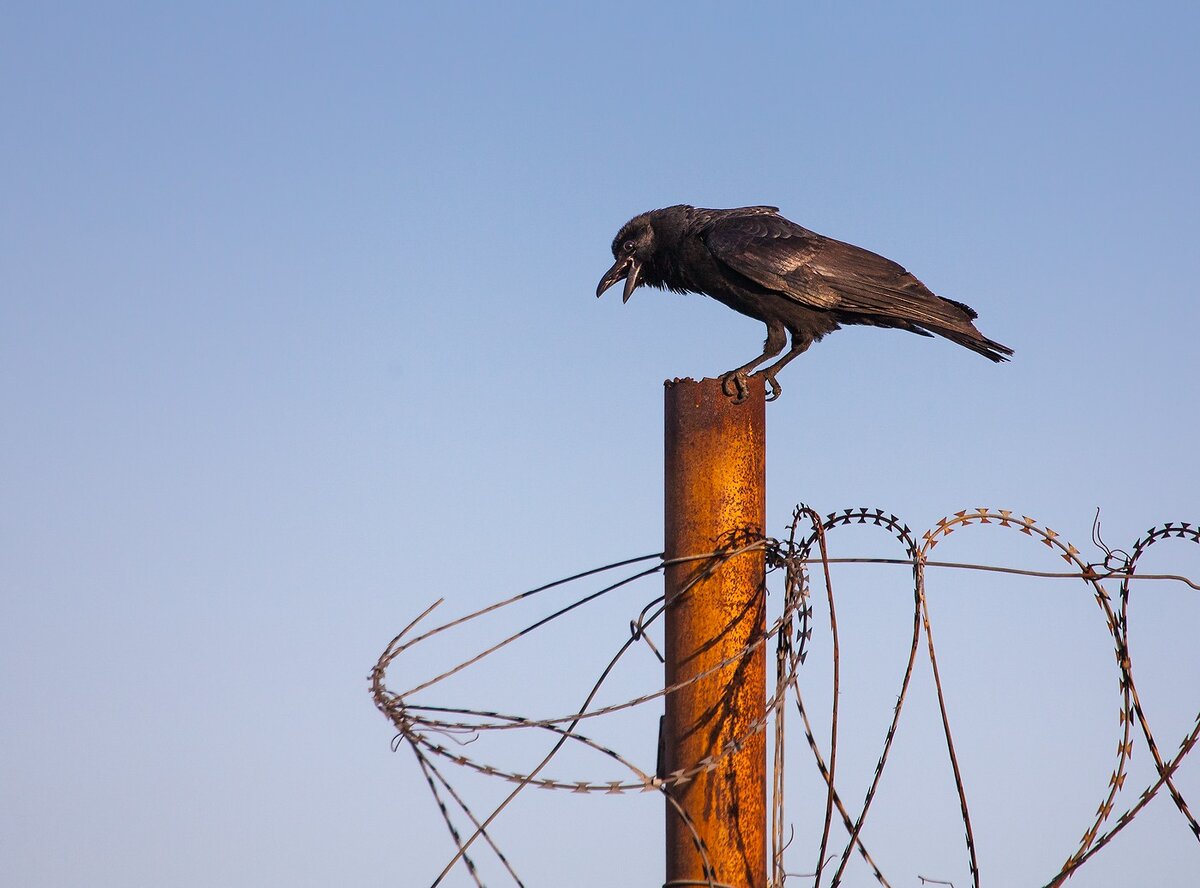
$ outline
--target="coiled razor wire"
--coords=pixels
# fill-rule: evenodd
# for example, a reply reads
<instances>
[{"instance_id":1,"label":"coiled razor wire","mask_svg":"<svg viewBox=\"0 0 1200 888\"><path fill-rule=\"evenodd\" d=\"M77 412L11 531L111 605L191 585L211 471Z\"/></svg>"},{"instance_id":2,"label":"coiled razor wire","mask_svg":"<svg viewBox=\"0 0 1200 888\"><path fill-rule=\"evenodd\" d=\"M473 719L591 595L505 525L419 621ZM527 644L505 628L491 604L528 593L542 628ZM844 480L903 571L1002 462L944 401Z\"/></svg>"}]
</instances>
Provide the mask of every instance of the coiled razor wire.
<instances>
[{"instance_id":1,"label":"coiled razor wire","mask_svg":"<svg viewBox=\"0 0 1200 888\"><path fill-rule=\"evenodd\" d=\"M594 793L660 792L689 829L704 864L703 878L687 885L726 888L710 864L704 842L669 790L721 765L750 736L772 726L773 742L770 888L783 888L788 874L782 865L785 850L784 749L787 703L793 699L808 746L827 789L826 810L813 877L814 888L820 888L825 871L836 861L829 884L839 886L851 855L857 851L881 886L891 887L861 836L888 759L924 637L949 761L956 786L972 885L979 888L980 874L966 793L950 726L925 593L926 569L949 568L1081 580L1091 588L1113 644L1117 668L1120 734L1114 767L1095 815L1076 846L1043 888L1057 888L1115 838L1164 787L1199 842L1200 828L1173 776L1200 738L1200 712L1172 758L1162 755L1137 692L1129 646L1130 583L1134 580L1174 580L1200 592L1200 584L1179 574L1137 574L1137 563L1148 548L1170 538L1200 543L1200 524L1170 522L1150 529L1127 551L1109 549L1100 538L1098 515L1092 541L1104 551L1104 560L1087 564L1075 546L1032 518L1011 511L980 508L958 511L917 537L896 516L875 508L846 509L821 517L808 506L799 505L784 540L734 533L715 551L666 561L660 553L621 560L531 589L415 635L418 626L443 600L436 601L391 640L369 675L374 703L398 730L393 748L406 744L414 754L457 849L430 888L436 888L459 862L479 887L483 885L470 851L480 841L489 848L517 886L524 885L488 830L511 801L527 787ZM617 704L593 705L597 695L619 661L641 641L662 659L646 631L665 611L663 596L653 599L631 622L629 632L576 711L545 718L416 702L412 698L590 602L679 562L696 562L700 566L681 592L712 575L729 558L761 549L768 571L784 572L784 608L765 633L736 654L688 680ZM913 613L910 647L895 706L870 785L853 815L836 788L839 660L834 595L829 566L840 562L908 565L912 571ZM761 718L702 760L667 774L651 773L578 729L589 720L648 704L744 659L774 639L777 681ZM399 693L389 689L384 680L390 666L405 652L456 627L551 590L626 568L633 572L575 600L435 676ZM982 524L1005 528L1031 538L1055 552L1072 569L1059 572L931 560L932 551L955 531ZM810 567L820 564L827 596L833 651L833 698L827 754L815 736L798 678L813 633ZM458 736L478 737L483 731L546 731L555 741L536 767L522 774L464 755ZM886 531L904 549L904 558L829 558L825 534L847 525L871 525ZM563 780L541 775L569 741L617 763L629 776L616 780ZM510 792L486 817L478 817L451 784L443 768L452 765L514 784ZM1113 820L1117 797L1123 790L1135 740L1135 722L1152 757L1157 776L1131 806ZM835 810L847 837L840 853L827 856ZM1102 582L1119 581L1116 604ZM464 816L470 825L466 837L457 824Z\"/></svg>"}]
</instances>

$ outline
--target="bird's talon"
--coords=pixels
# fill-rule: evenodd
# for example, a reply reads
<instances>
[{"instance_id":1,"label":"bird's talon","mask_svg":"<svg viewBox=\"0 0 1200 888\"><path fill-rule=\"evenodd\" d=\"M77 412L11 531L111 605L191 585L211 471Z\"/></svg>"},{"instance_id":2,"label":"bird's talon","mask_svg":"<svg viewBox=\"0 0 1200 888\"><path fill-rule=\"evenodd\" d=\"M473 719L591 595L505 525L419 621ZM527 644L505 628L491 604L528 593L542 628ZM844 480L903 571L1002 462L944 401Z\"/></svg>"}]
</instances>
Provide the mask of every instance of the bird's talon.
<instances>
[{"instance_id":1,"label":"bird's talon","mask_svg":"<svg viewBox=\"0 0 1200 888\"><path fill-rule=\"evenodd\" d=\"M774 376L763 373L764 379L770 390L765 399L768 402L778 399L782 391L782 387L777 381Z\"/></svg>"},{"instance_id":2,"label":"bird's talon","mask_svg":"<svg viewBox=\"0 0 1200 888\"><path fill-rule=\"evenodd\" d=\"M731 398L733 403L738 404L743 402L748 394L747 375L742 369L725 373L721 378L722 391L726 396ZM730 382L733 386L731 391Z\"/></svg>"}]
</instances>

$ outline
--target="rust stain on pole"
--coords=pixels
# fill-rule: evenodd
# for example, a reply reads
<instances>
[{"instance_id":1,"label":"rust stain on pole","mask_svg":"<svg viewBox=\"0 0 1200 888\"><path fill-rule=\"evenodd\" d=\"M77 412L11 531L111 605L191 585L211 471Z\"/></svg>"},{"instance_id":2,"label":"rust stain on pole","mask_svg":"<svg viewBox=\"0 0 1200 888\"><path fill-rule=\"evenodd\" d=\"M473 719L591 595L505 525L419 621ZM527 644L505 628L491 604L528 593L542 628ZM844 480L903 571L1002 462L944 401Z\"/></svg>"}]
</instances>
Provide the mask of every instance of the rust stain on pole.
<instances>
[{"instance_id":1,"label":"rust stain on pole","mask_svg":"<svg viewBox=\"0 0 1200 888\"><path fill-rule=\"evenodd\" d=\"M663 776L689 770L740 738L742 746L715 766L668 790L692 822L705 847L702 855L686 822L669 802L666 819L666 883L705 883L704 854L712 866L712 881L740 888L766 887L766 744L763 730L748 733L763 720L766 702L766 649L762 646L666 698L663 728ZM737 405L722 393L719 380L674 380L665 386L665 558L711 552L729 540L730 533L762 535L765 522L765 402L762 378L751 376L749 398ZM749 642L765 633L764 552L757 550L731 558L707 577L681 592L705 563L696 561L666 568L665 653L666 686L681 682L739 654Z\"/></svg>"}]
</instances>

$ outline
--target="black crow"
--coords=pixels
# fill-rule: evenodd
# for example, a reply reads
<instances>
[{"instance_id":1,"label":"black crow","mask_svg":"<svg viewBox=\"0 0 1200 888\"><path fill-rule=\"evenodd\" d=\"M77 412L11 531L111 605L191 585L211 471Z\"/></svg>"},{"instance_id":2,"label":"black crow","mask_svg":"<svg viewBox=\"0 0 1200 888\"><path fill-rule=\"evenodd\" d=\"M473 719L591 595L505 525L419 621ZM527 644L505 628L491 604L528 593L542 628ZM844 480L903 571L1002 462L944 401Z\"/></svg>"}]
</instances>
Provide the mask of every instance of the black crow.
<instances>
[{"instance_id":1,"label":"black crow","mask_svg":"<svg viewBox=\"0 0 1200 888\"><path fill-rule=\"evenodd\" d=\"M641 283L674 291L702 293L768 325L763 354L721 376L723 391L738 402L747 396L746 379L751 372L783 350L790 332L790 349L775 363L758 371L770 386L769 401L778 397L782 389L775 376L787 364L823 336L848 324L896 328L927 336L938 334L997 362L1006 361L1013 350L982 335L972 323L978 314L966 304L937 296L900 265L867 250L817 234L779 215L776 207L756 206L731 209L707 209L678 205L639 214L624 225L611 244L615 262L598 283L597 296L624 278L624 302Z\"/></svg>"}]
</instances>

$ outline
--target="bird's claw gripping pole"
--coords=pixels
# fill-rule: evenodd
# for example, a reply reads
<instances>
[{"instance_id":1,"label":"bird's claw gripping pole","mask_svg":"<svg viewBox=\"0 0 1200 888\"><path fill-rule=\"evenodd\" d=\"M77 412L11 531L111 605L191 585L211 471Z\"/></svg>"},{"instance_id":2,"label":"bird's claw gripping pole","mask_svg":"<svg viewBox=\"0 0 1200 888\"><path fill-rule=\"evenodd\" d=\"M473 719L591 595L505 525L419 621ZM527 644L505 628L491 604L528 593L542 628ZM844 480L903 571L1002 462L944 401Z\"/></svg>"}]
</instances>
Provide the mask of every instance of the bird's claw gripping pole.
<instances>
[{"instance_id":1,"label":"bird's claw gripping pole","mask_svg":"<svg viewBox=\"0 0 1200 888\"><path fill-rule=\"evenodd\" d=\"M742 403L748 397L748 375L744 367L724 373L720 378L722 392L736 403Z\"/></svg>"},{"instance_id":2,"label":"bird's claw gripping pole","mask_svg":"<svg viewBox=\"0 0 1200 888\"><path fill-rule=\"evenodd\" d=\"M749 392L748 385L749 374L743 369L739 368L722 375L720 379L723 393L732 399L734 403L741 403L746 400ZM778 382L774 373L769 370L764 370L752 375L762 376L769 390L765 400L769 402L778 399L782 391L782 387Z\"/></svg>"},{"instance_id":3,"label":"bird's claw gripping pole","mask_svg":"<svg viewBox=\"0 0 1200 888\"><path fill-rule=\"evenodd\" d=\"M771 370L764 370L757 374L762 376L769 387L769 392L764 399L768 402L776 400L780 395L782 391L782 387L777 381L774 374Z\"/></svg>"}]
</instances>

